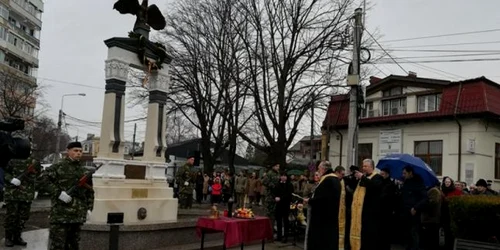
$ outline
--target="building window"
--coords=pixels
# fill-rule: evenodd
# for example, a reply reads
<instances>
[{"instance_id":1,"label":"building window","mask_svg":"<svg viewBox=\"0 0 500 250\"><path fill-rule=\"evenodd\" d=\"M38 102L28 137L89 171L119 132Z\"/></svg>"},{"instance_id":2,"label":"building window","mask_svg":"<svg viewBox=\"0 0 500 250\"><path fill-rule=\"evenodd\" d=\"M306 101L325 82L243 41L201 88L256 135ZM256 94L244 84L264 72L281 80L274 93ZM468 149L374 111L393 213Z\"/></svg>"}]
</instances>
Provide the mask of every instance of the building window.
<instances>
[{"instance_id":1,"label":"building window","mask_svg":"<svg viewBox=\"0 0 500 250\"><path fill-rule=\"evenodd\" d=\"M365 105L365 107L362 112L361 115L361 116L366 118L367 117L374 117L375 115L373 108L373 102L367 102Z\"/></svg>"},{"instance_id":2,"label":"building window","mask_svg":"<svg viewBox=\"0 0 500 250\"><path fill-rule=\"evenodd\" d=\"M406 98L396 98L398 99L394 99L386 100L382 101L383 112L383 116L395 115L400 114L405 114L406 112Z\"/></svg>"},{"instance_id":3,"label":"building window","mask_svg":"<svg viewBox=\"0 0 500 250\"><path fill-rule=\"evenodd\" d=\"M437 176L442 176L442 163L443 153L442 155L443 147L443 140L436 140L434 141L414 141L414 153L415 157L418 157L428 164Z\"/></svg>"},{"instance_id":4,"label":"building window","mask_svg":"<svg viewBox=\"0 0 500 250\"><path fill-rule=\"evenodd\" d=\"M5 5L1 4L0 5L0 16L6 20L10 19L9 18L9 10L7 9Z\"/></svg>"},{"instance_id":5,"label":"building window","mask_svg":"<svg viewBox=\"0 0 500 250\"><path fill-rule=\"evenodd\" d=\"M495 143L495 179L500 179L500 143Z\"/></svg>"},{"instance_id":6,"label":"building window","mask_svg":"<svg viewBox=\"0 0 500 250\"><path fill-rule=\"evenodd\" d=\"M5 40L7 40L7 32L6 28L5 28L1 26L0 27L0 39Z\"/></svg>"},{"instance_id":7,"label":"building window","mask_svg":"<svg viewBox=\"0 0 500 250\"><path fill-rule=\"evenodd\" d=\"M438 111L441 99L441 94L433 94L431 95L418 96L417 106L418 105L417 111L420 112L427 112Z\"/></svg>"},{"instance_id":8,"label":"building window","mask_svg":"<svg viewBox=\"0 0 500 250\"><path fill-rule=\"evenodd\" d=\"M383 91L383 97L399 96L403 94L403 90L402 87L395 87L393 88L392 88L388 90Z\"/></svg>"},{"instance_id":9,"label":"building window","mask_svg":"<svg viewBox=\"0 0 500 250\"><path fill-rule=\"evenodd\" d=\"M362 165L362 161L366 159L372 159L372 152L373 147L372 143L361 143L363 144L358 144L358 165Z\"/></svg>"},{"instance_id":10,"label":"building window","mask_svg":"<svg viewBox=\"0 0 500 250\"><path fill-rule=\"evenodd\" d=\"M89 147L87 143L86 145L85 143L83 152L88 153L89 151Z\"/></svg>"}]
</instances>

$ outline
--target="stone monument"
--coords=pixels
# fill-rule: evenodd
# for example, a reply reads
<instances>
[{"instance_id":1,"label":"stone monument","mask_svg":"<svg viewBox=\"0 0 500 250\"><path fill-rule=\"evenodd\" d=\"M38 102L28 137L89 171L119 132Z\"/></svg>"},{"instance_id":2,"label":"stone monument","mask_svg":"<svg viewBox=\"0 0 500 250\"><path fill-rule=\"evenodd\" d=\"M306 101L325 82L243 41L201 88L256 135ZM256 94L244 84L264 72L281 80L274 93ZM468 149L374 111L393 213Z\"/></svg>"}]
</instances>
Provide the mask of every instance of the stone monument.
<instances>
[{"instance_id":1,"label":"stone monument","mask_svg":"<svg viewBox=\"0 0 500 250\"><path fill-rule=\"evenodd\" d=\"M108 51L107 59L105 63L105 71L106 83L99 152L94 162L104 164L93 176L93 185L95 192L95 198L93 212L87 223L91 225L102 225L107 223L107 213L124 213L124 225L148 225L156 223L175 222L177 217L178 200L173 198L173 191L166 183L165 171L166 167L165 153L166 147L165 136L166 128L165 105L169 80L170 58L161 44L151 42L148 38L150 27L157 30L163 29L166 25L164 17L155 5L148 6L147 0L143 1L140 6L138 0L119 0L113 7L123 14L132 14L138 16L133 30L127 38L112 38L105 41ZM124 131L125 93L130 67L146 71L149 99L143 157L139 160L124 160Z\"/></svg>"}]
</instances>

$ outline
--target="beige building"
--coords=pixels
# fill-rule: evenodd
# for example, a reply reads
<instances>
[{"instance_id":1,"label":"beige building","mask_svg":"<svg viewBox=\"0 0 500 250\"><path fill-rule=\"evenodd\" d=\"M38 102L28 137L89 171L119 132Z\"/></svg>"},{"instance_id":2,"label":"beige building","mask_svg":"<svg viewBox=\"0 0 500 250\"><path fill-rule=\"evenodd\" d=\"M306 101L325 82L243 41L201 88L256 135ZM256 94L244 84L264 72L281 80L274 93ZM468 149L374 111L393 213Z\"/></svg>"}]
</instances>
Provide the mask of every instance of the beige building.
<instances>
[{"instance_id":1,"label":"beige building","mask_svg":"<svg viewBox=\"0 0 500 250\"><path fill-rule=\"evenodd\" d=\"M446 176L472 184L481 178L493 181L493 188L498 189L500 184L500 85L484 77L457 82L420 78L415 75L405 76L396 76L392 75L383 79L373 78L366 91L366 104L360 118L359 127L358 163L365 158L372 158L376 161L391 153L407 153L421 158L432 168L439 178ZM323 128L327 146L324 150L330 160L335 164L345 165L347 152L347 129L349 110L348 95L340 95L332 97Z\"/></svg>"}]
</instances>

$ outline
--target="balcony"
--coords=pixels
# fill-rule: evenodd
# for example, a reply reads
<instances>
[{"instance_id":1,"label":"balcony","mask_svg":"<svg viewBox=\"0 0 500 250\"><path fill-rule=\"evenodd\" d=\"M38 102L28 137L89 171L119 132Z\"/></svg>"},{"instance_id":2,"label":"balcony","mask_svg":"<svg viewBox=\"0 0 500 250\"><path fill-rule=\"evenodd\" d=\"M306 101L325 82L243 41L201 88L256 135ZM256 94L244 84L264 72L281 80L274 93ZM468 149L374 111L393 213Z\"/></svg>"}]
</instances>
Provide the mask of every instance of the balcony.
<instances>
[{"instance_id":1,"label":"balcony","mask_svg":"<svg viewBox=\"0 0 500 250\"><path fill-rule=\"evenodd\" d=\"M372 110L368 110L362 111L361 116L361 118L367 118L376 117L380 116L379 111L380 110L376 110L370 109Z\"/></svg>"},{"instance_id":2,"label":"balcony","mask_svg":"<svg viewBox=\"0 0 500 250\"><path fill-rule=\"evenodd\" d=\"M37 47L40 47L40 40L30 35L20 28L14 25L9 22L8 25L8 27L12 30L14 30L16 35L20 36L24 39L29 41L29 42Z\"/></svg>"},{"instance_id":3,"label":"balcony","mask_svg":"<svg viewBox=\"0 0 500 250\"><path fill-rule=\"evenodd\" d=\"M4 72L8 74L12 74L12 77L18 77L21 81L25 81L27 83L36 85L36 78L26 74L25 73L10 66L4 63L0 63L0 72Z\"/></svg>"},{"instance_id":4,"label":"balcony","mask_svg":"<svg viewBox=\"0 0 500 250\"><path fill-rule=\"evenodd\" d=\"M389 114L386 113L388 112L384 112L384 116L391 115L407 114L406 113L406 107L399 106L401 107L394 107L389 110Z\"/></svg>"},{"instance_id":5,"label":"balcony","mask_svg":"<svg viewBox=\"0 0 500 250\"><path fill-rule=\"evenodd\" d=\"M33 67L37 68L39 64L39 60L30 54L22 50L16 46L11 43L7 42L6 44L7 50L11 53L12 53L17 57L21 58L27 62L33 65Z\"/></svg>"},{"instance_id":6,"label":"balcony","mask_svg":"<svg viewBox=\"0 0 500 250\"><path fill-rule=\"evenodd\" d=\"M395 115L406 114L406 107L396 107L388 110L384 110L382 114L381 111L382 110L373 109L369 110L365 110L361 112L361 119L365 118L369 118L383 116L390 116Z\"/></svg>"},{"instance_id":7,"label":"balcony","mask_svg":"<svg viewBox=\"0 0 500 250\"><path fill-rule=\"evenodd\" d=\"M11 10L13 10L29 20L30 21L39 27L43 26L42 25L42 21L35 16L29 12L22 6L21 6L16 2L11 0L10 3Z\"/></svg>"}]
</instances>

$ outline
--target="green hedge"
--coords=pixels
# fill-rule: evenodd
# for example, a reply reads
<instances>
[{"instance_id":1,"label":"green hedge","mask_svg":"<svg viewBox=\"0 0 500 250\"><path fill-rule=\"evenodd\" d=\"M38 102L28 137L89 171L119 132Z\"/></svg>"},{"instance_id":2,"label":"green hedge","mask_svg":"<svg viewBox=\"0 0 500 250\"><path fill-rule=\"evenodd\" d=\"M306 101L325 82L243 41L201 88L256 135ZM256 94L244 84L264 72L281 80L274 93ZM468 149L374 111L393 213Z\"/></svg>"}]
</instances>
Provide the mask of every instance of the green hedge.
<instances>
[{"instance_id":1,"label":"green hedge","mask_svg":"<svg viewBox=\"0 0 500 250\"><path fill-rule=\"evenodd\" d=\"M500 196L469 195L464 196L450 197L449 200L449 208L451 219L451 228L456 238L471 240L476 241L490 242L500 238Z\"/></svg>"}]
</instances>

